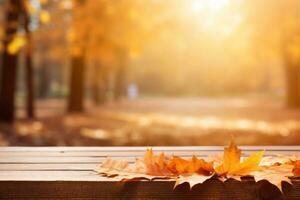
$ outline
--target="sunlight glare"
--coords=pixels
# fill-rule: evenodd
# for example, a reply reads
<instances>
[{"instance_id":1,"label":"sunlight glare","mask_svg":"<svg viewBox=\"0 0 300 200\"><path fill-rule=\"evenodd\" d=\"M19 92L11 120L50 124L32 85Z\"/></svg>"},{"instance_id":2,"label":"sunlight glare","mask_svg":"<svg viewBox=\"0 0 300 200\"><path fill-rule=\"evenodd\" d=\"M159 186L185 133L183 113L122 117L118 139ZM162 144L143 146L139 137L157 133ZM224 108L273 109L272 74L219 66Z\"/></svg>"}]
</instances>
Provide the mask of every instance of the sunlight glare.
<instances>
[{"instance_id":1,"label":"sunlight glare","mask_svg":"<svg viewBox=\"0 0 300 200\"><path fill-rule=\"evenodd\" d=\"M219 11L226 7L229 3L229 0L192 0L191 5L191 10L194 12L198 12L204 9L206 9L210 11L215 12Z\"/></svg>"},{"instance_id":2,"label":"sunlight glare","mask_svg":"<svg viewBox=\"0 0 300 200\"><path fill-rule=\"evenodd\" d=\"M194 12L199 12L202 8L203 10L203 1L195 0L193 0L191 4L191 10Z\"/></svg>"},{"instance_id":3,"label":"sunlight glare","mask_svg":"<svg viewBox=\"0 0 300 200\"><path fill-rule=\"evenodd\" d=\"M229 0L206 0L207 4L207 6L208 6L210 10L215 11L219 11L226 7L229 3Z\"/></svg>"}]
</instances>

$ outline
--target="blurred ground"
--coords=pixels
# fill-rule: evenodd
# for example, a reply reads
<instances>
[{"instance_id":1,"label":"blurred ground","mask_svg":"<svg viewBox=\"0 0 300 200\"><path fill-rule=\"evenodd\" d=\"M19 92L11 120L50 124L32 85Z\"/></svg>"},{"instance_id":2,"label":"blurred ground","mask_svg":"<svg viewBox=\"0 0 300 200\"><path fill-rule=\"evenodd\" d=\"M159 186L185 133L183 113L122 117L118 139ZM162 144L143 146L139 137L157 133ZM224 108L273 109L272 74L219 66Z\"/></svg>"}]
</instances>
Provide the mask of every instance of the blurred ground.
<instances>
[{"instance_id":1,"label":"blurred ground","mask_svg":"<svg viewBox=\"0 0 300 200\"><path fill-rule=\"evenodd\" d=\"M30 121L20 119L13 125L0 124L0 145L22 145L41 146L46 145L73 146L80 145L87 146L128 145L132 146L179 145L226 145L233 135L238 145L300 145L300 110L291 110L284 108L280 102L265 99L261 100L248 98L229 98L213 99L205 98L197 99L193 98L187 99L171 98L165 99L153 98L131 101L123 101L116 103L109 103L98 107L88 104L86 113L78 115L65 115L63 101L57 100L49 100L39 101L37 107L38 120ZM22 116L22 108L17 115Z\"/></svg>"}]
</instances>

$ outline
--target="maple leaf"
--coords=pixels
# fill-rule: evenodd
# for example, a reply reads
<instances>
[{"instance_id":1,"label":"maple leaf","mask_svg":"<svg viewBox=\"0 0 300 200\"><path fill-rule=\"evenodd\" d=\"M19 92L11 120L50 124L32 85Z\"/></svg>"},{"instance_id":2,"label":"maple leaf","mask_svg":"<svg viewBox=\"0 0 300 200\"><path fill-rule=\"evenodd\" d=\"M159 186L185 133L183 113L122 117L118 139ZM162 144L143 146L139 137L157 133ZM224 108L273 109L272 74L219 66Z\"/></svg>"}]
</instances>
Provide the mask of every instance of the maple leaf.
<instances>
[{"instance_id":1,"label":"maple leaf","mask_svg":"<svg viewBox=\"0 0 300 200\"><path fill-rule=\"evenodd\" d=\"M186 175L180 175L176 180L174 187L175 188L179 185L184 183L186 182L190 185L190 189L191 188L197 184L200 184L209 179L214 175L210 175L208 176L194 173L194 174L190 175L192 174Z\"/></svg>"},{"instance_id":2,"label":"maple leaf","mask_svg":"<svg viewBox=\"0 0 300 200\"><path fill-rule=\"evenodd\" d=\"M299 158L294 155L277 155L275 156L265 156L262 160L260 164L266 166L278 165L283 164L289 164L294 165L294 164L297 160Z\"/></svg>"},{"instance_id":3,"label":"maple leaf","mask_svg":"<svg viewBox=\"0 0 300 200\"><path fill-rule=\"evenodd\" d=\"M209 160L212 162L208 162L195 156L190 159L186 159L176 156L168 157L162 153L155 155L151 148L147 150L143 158L138 158L133 164L123 160L113 160L108 157L96 171L104 176L111 178L118 181L139 180L145 179L148 180L152 180L158 178L168 178L166 179L176 180L174 188L179 185L186 182L190 185L190 188L197 184L202 183L216 174L218 175L220 180L226 180L229 178L240 180L241 176L249 175L254 177L255 181L266 180L278 187L282 192L281 181L285 181L291 184L290 176L300 176L300 160L297 160L297 157L284 155L278 156L272 156L266 157L262 160L264 151L254 153L244 160L241 157L241 151L232 141L229 147L225 148L223 158L218 166L215 170L212 163L221 159L218 158Z\"/></svg>"},{"instance_id":4,"label":"maple leaf","mask_svg":"<svg viewBox=\"0 0 300 200\"><path fill-rule=\"evenodd\" d=\"M147 149L147 150L144 157L144 161L147 171L146 173L150 175L161 176L168 176L172 175L172 173L167 167L168 158L164 155L164 153L159 154L159 156L157 156L153 153L152 149Z\"/></svg>"},{"instance_id":5,"label":"maple leaf","mask_svg":"<svg viewBox=\"0 0 300 200\"><path fill-rule=\"evenodd\" d=\"M102 165L100 167L97 171L100 173L105 173L107 171L113 170L120 171L124 170L128 167L128 163L127 161L119 160L113 160L109 158L107 158L107 159L103 161Z\"/></svg>"},{"instance_id":6,"label":"maple leaf","mask_svg":"<svg viewBox=\"0 0 300 200\"><path fill-rule=\"evenodd\" d=\"M288 182L288 183L292 184L290 179L288 178L292 176L293 176L292 169L293 169L293 165L287 164L275 164L277 165L267 166L262 166L260 169L260 170L252 172L250 175L254 177L255 181L266 180L272 184L276 186L282 191L282 187L281 185L282 181Z\"/></svg>"},{"instance_id":7,"label":"maple leaf","mask_svg":"<svg viewBox=\"0 0 300 200\"><path fill-rule=\"evenodd\" d=\"M208 175L212 174L214 171L213 162L207 162L203 159L199 159L195 156L193 154L191 162L191 166L193 167L193 172L195 172L199 174Z\"/></svg>"},{"instance_id":8,"label":"maple leaf","mask_svg":"<svg viewBox=\"0 0 300 200\"><path fill-rule=\"evenodd\" d=\"M201 183L202 183L206 180L211 178L213 175L214 170L213 166L213 162L207 162L202 159L198 159L194 154L190 160L188 160L184 159L177 156L173 156L173 157L168 164L167 168L173 173L179 175L176 180L174 187L174 188L181 184L185 183L185 182L189 183L191 189L194 185Z\"/></svg>"},{"instance_id":9,"label":"maple leaf","mask_svg":"<svg viewBox=\"0 0 300 200\"><path fill-rule=\"evenodd\" d=\"M249 175L250 172L258 170L259 168L260 161L262 160L264 153L264 151L257 152L252 154L246 159L242 162L241 161L241 150L237 148L237 146L233 143L235 142L231 142L229 146L224 149L223 161L221 165L220 165L215 169L216 173L220 176L232 177Z\"/></svg>"},{"instance_id":10,"label":"maple leaf","mask_svg":"<svg viewBox=\"0 0 300 200\"><path fill-rule=\"evenodd\" d=\"M147 174L147 168L143 160L144 159L137 159L135 163L130 164L126 161L122 160L113 160L109 158L107 158L102 164L95 169L96 172L104 176L108 177L113 178L118 181L123 181L144 179L151 180L155 178L169 178L166 176L151 175Z\"/></svg>"},{"instance_id":11,"label":"maple leaf","mask_svg":"<svg viewBox=\"0 0 300 200\"><path fill-rule=\"evenodd\" d=\"M213 163L211 162L207 162L202 159L198 159L197 157L193 155L191 160L188 160L181 158L177 156L173 156L173 157L168 164L167 167L172 173L177 174L191 174L196 173L204 175L209 175L214 172Z\"/></svg>"},{"instance_id":12,"label":"maple leaf","mask_svg":"<svg viewBox=\"0 0 300 200\"><path fill-rule=\"evenodd\" d=\"M300 160L295 160L297 161L292 162L293 166L292 172L294 176L300 176Z\"/></svg>"}]
</instances>

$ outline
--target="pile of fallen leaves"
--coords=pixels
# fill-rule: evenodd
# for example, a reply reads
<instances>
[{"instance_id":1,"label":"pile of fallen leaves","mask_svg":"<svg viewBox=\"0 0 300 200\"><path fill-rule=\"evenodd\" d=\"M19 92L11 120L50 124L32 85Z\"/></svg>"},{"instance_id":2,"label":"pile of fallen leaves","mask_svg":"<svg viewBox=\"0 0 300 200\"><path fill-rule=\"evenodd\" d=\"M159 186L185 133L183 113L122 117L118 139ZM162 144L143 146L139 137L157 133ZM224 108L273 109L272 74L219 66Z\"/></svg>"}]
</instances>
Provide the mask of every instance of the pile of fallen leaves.
<instances>
[{"instance_id":1,"label":"pile of fallen leaves","mask_svg":"<svg viewBox=\"0 0 300 200\"><path fill-rule=\"evenodd\" d=\"M241 151L232 141L229 147L225 147L223 157L213 156L210 157L206 160L197 158L194 154L190 159L186 159L176 156L166 156L163 152L156 156L151 149L147 150L143 158L137 158L134 163L129 164L129 161L119 160L113 160L108 157L96 171L101 175L112 178L116 180L123 181L145 179L149 180L158 179L174 179L176 182L174 187L185 182L189 183L191 188L192 187L197 184L202 183L208 179L215 177L222 181L225 181L231 178L237 180L241 180L241 177L251 176L256 180L254 181L266 180L275 185L281 190L281 184L283 180L291 184L290 177L300 176L300 161L294 156L272 156L264 157L264 151L252 153L249 157L241 157Z\"/></svg>"}]
</instances>

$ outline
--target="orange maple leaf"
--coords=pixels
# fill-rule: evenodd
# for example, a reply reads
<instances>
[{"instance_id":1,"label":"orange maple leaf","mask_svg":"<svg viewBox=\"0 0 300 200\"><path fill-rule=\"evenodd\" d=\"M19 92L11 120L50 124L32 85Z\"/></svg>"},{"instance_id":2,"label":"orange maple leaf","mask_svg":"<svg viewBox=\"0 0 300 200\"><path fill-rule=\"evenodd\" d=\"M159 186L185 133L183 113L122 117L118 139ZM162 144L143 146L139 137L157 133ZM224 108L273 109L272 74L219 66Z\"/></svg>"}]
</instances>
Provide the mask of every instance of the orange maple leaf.
<instances>
[{"instance_id":1,"label":"orange maple leaf","mask_svg":"<svg viewBox=\"0 0 300 200\"><path fill-rule=\"evenodd\" d=\"M300 176L300 160L297 160L293 162L294 167L293 168L292 173L293 171L294 176Z\"/></svg>"},{"instance_id":2,"label":"orange maple leaf","mask_svg":"<svg viewBox=\"0 0 300 200\"><path fill-rule=\"evenodd\" d=\"M229 146L230 147L225 148L224 151L223 160L222 164L215 169L216 173L221 176L234 175L241 175L239 176L249 175L250 173L259 169L259 165L261 160L262 160L264 153L264 151L257 152L252 154L246 159L242 162L240 161L241 159L241 150L237 148L237 146L233 143L235 142L231 142Z\"/></svg>"},{"instance_id":3,"label":"orange maple leaf","mask_svg":"<svg viewBox=\"0 0 300 200\"><path fill-rule=\"evenodd\" d=\"M147 170L147 174L152 175L161 176L165 176L173 174L167 169L167 165L168 159L164 154L164 153L159 154L159 156L155 155L152 150L153 149L147 149L147 150L144 157L144 162L146 166Z\"/></svg>"},{"instance_id":4,"label":"orange maple leaf","mask_svg":"<svg viewBox=\"0 0 300 200\"><path fill-rule=\"evenodd\" d=\"M189 174L196 173L204 175L208 175L214 172L213 165L213 163L211 162L207 162L202 159L199 159L195 156L193 156L191 160L187 160L177 156L173 156L173 157L168 164L167 168L173 173L178 175L181 174Z\"/></svg>"},{"instance_id":5,"label":"orange maple leaf","mask_svg":"<svg viewBox=\"0 0 300 200\"><path fill-rule=\"evenodd\" d=\"M147 170L147 174L151 175L164 176L168 176L184 174L189 174L196 173L204 175L208 175L212 174L213 171L214 173L213 163L211 162L206 162L202 159L199 159L195 156L192 157L191 160L187 160L177 156L173 156L171 159L162 153L158 155L155 155L152 150L153 149L148 149L145 154L144 158L144 162L146 166Z\"/></svg>"}]
</instances>

